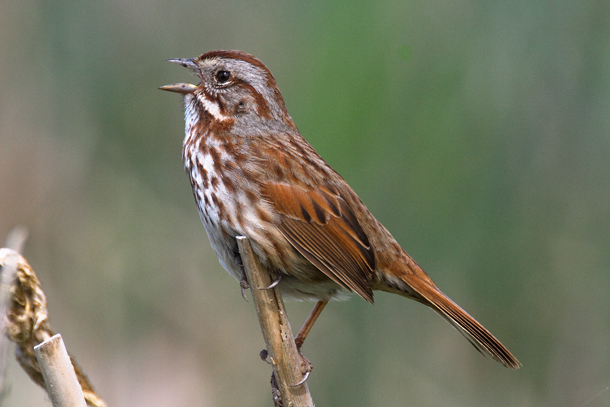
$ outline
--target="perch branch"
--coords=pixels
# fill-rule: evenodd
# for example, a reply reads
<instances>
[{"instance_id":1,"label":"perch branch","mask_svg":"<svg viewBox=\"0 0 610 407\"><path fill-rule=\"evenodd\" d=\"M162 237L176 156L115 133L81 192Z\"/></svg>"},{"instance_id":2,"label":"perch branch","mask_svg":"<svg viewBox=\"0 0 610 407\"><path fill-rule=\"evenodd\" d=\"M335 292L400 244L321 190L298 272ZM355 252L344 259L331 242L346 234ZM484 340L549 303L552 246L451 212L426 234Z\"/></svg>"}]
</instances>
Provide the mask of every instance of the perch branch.
<instances>
[{"instance_id":1,"label":"perch branch","mask_svg":"<svg viewBox=\"0 0 610 407\"><path fill-rule=\"evenodd\" d=\"M302 380L304 375L302 358L296 347L287 317L281 295L278 287L265 289L261 288L270 286L272 282L269 273L262 268L247 238L239 235L237 241L256 310L267 349L283 404L284 407L313 407L313 402L306 383Z\"/></svg>"}]
</instances>

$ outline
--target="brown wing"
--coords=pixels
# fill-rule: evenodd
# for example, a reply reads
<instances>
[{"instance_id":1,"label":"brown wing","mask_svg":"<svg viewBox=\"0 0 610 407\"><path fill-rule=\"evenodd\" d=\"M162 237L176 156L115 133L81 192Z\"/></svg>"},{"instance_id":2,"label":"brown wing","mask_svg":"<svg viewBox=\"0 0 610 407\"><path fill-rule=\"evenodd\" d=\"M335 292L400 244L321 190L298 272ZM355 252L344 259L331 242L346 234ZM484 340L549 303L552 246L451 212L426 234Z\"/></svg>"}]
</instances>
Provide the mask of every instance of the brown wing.
<instances>
[{"instance_id":1,"label":"brown wing","mask_svg":"<svg viewBox=\"0 0 610 407\"><path fill-rule=\"evenodd\" d=\"M326 275L340 285L358 294L368 301L373 303L373 294L369 284L369 278L375 267L375 257L368 239L347 202L335 188L327 187L316 189L297 186L281 183L267 183L262 188L262 195L274 208L280 216L277 226L294 248Z\"/></svg>"}]
</instances>

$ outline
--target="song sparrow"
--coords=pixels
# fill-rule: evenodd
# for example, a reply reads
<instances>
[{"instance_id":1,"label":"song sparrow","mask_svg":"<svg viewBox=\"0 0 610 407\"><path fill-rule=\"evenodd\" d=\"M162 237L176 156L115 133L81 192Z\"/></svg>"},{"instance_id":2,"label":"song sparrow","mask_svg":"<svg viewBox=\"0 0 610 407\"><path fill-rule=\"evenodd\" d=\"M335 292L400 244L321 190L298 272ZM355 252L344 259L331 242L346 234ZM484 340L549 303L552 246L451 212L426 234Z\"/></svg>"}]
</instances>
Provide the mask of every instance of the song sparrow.
<instances>
[{"instance_id":1,"label":"song sparrow","mask_svg":"<svg viewBox=\"0 0 610 407\"><path fill-rule=\"evenodd\" d=\"M520 368L518 360L488 331L444 294L376 219L342 177L329 166L300 134L287 111L273 75L259 59L241 51L212 51L192 59L168 59L192 70L201 79L198 85L183 83L164 86L160 89L184 94L186 137L183 144L183 161L191 183L201 218L212 246L225 269L236 278L243 280L235 236L247 236L260 261L272 274L281 278L279 286L284 297L319 301L296 339L299 348L325 303L353 291L372 304L374 289L398 294L429 306L466 337L477 349L510 368Z\"/></svg>"}]
</instances>

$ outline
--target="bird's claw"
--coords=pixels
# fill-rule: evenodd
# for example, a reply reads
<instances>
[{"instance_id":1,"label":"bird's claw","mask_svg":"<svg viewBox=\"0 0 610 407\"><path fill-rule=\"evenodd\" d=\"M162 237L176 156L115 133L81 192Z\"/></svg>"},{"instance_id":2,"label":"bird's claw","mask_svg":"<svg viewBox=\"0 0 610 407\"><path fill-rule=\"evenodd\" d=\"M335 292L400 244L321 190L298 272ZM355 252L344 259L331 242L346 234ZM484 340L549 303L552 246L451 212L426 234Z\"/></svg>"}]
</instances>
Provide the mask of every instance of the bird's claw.
<instances>
[{"instance_id":1,"label":"bird's claw","mask_svg":"<svg viewBox=\"0 0 610 407\"><path fill-rule=\"evenodd\" d=\"M297 387L301 385L307 381L313 368L313 366L309 360L303 356L303 355L299 350L299 354L301 358L301 362L303 378L298 382L294 384L291 385L291 387Z\"/></svg>"},{"instance_id":2,"label":"bird's claw","mask_svg":"<svg viewBox=\"0 0 610 407\"><path fill-rule=\"evenodd\" d=\"M278 276L269 286L261 288L261 290L268 290L273 288L277 286L280 282L282 278L282 275L280 274L278 274Z\"/></svg>"},{"instance_id":3,"label":"bird's claw","mask_svg":"<svg viewBox=\"0 0 610 407\"><path fill-rule=\"evenodd\" d=\"M290 385L290 387L297 387L301 385L307 381L313 368L312 364L308 359L304 357L302 353L299 350L299 354L301 358L301 363L303 378L298 382L294 384ZM265 348L258 354L263 362L273 365L276 363L272 356L270 357L268 352ZM272 393L275 394L276 389L279 395L279 390L275 381L275 377L272 373L271 385L272 383ZM267 360L271 359L271 361Z\"/></svg>"},{"instance_id":4,"label":"bird's claw","mask_svg":"<svg viewBox=\"0 0 610 407\"><path fill-rule=\"evenodd\" d=\"M291 387L297 387L301 385L307 381L311 372L311 369L304 374L304 375L303 379L295 384L291 385Z\"/></svg>"}]
</instances>

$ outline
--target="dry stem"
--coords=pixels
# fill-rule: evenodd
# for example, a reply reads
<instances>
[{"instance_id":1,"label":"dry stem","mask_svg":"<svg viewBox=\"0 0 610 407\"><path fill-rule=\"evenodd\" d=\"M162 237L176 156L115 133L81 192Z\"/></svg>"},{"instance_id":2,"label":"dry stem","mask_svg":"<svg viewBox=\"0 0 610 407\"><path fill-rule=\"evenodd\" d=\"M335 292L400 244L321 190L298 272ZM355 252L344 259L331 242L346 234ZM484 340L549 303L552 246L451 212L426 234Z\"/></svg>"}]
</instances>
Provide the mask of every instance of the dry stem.
<instances>
[{"instance_id":1,"label":"dry stem","mask_svg":"<svg viewBox=\"0 0 610 407\"><path fill-rule=\"evenodd\" d=\"M26 260L14 250L3 248L0 251L0 265L2 269L2 282L7 281L7 285L2 287L8 296L6 304L7 311L2 321L4 334L13 342L17 344L16 357L21 366L35 383L45 388L45 383L33 347L55 335L49 324L46 298L36 275ZM106 407L105 403L94 391L87 377L73 359L71 359L76 374L83 391L88 407Z\"/></svg>"},{"instance_id":2,"label":"dry stem","mask_svg":"<svg viewBox=\"0 0 610 407\"><path fill-rule=\"evenodd\" d=\"M46 384L47 392L51 400L54 407L86 407L86 403L70 358L60 334L57 334L49 339L34 347L39 365Z\"/></svg>"},{"instance_id":3,"label":"dry stem","mask_svg":"<svg viewBox=\"0 0 610 407\"><path fill-rule=\"evenodd\" d=\"M296 386L304 378L303 362L294 342L292 332L288 321L279 288L263 289L271 285L271 279L269 273L262 268L247 238L238 235L237 240L242 260L244 266L270 360L272 364L284 407L313 407L313 402L306 381Z\"/></svg>"}]
</instances>

